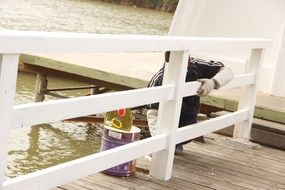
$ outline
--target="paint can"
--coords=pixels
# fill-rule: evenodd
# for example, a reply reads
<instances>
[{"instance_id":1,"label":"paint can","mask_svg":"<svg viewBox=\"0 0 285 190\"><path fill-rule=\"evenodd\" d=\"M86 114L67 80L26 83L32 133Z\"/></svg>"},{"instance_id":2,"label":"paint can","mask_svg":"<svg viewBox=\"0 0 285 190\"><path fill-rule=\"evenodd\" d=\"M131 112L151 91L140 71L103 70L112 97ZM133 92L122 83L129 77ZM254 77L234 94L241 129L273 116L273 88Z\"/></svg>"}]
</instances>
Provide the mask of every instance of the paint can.
<instances>
[{"instance_id":1,"label":"paint can","mask_svg":"<svg viewBox=\"0 0 285 190\"><path fill-rule=\"evenodd\" d=\"M140 134L141 130L137 127L133 126L129 132L116 129L112 127L108 126L105 125L103 129L102 135L101 146L101 151L107 150L110 149L124 145L132 142L137 141L140 139ZM114 176L123 177L133 176L135 174L136 168L136 162L137 161L134 160L127 162L103 171L103 173Z\"/></svg>"}]
</instances>

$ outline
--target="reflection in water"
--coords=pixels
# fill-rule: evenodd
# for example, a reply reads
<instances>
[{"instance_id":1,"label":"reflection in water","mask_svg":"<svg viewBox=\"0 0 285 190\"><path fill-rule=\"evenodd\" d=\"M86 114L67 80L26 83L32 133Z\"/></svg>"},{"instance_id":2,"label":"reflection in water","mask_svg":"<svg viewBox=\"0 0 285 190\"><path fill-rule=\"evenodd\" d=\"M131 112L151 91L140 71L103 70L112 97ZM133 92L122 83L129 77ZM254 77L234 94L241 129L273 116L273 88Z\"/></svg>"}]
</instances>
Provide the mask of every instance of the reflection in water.
<instances>
[{"instance_id":1,"label":"reflection in water","mask_svg":"<svg viewBox=\"0 0 285 190\"><path fill-rule=\"evenodd\" d=\"M72 123L60 123L52 125L46 124L33 126L27 134L29 144L26 149L14 149L9 151L9 156L8 169L7 176L11 177L15 177L21 175L34 171L52 166L61 163L85 156L89 155L98 151L100 146L101 140L100 136L101 132L101 127L99 126L89 125L76 123L76 125Z\"/></svg>"},{"instance_id":2,"label":"reflection in water","mask_svg":"<svg viewBox=\"0 0 285 190\"><path fill-rule=\"evenodd\" d=\"M57 123L43 124L21 129L13 130L11 134L8 162L8 169L6 172L6 177L14 177L52 166L61 163L85 156L96 152L99 150L101 141L100 135L101 135L101 125L83 123L61 122ZM20 73L18 74L17 83L16 104L20 104L34 101L35 74ZM78 82L48 77L49 88L64 87L86 86L86 84ZM61 95L74 97L75 96L81 96L88 93L90 90L78 90L74 91L61 91ZM49 96L45 96L47 101L54 98Z\"/></svg>"}]
</instances>

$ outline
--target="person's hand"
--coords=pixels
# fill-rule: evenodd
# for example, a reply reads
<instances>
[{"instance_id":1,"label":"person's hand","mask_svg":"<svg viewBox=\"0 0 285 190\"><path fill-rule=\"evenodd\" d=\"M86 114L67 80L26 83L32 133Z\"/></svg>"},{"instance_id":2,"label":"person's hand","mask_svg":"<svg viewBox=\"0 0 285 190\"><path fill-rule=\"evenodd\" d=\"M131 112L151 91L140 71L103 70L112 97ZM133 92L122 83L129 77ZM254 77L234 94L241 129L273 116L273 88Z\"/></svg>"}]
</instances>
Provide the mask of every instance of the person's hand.
<instances>
[{"instance_id":1,"label":"person's hand","mask_svg":"<svg viewBox=\"0 0 285 190\"><path fill-rule=\"evenodd\" d=\"M198 96L206 96L214 89L216 84L214 80L215 79L208 79L204 78L202 79L198 79L197 81L202 83L202 84L198 90L198 92L197 90Z\"/></svg>"}]
</instances>

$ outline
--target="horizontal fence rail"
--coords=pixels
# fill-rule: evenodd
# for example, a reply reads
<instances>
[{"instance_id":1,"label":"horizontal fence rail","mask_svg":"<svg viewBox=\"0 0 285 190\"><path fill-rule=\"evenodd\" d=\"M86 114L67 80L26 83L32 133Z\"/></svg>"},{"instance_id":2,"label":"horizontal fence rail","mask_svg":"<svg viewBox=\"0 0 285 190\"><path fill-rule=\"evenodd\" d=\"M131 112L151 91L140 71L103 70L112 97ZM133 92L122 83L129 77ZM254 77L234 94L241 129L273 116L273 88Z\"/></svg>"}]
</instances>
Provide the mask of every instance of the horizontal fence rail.
<instances>
[{"instance_id":1,"label":"horizontal fence rail","mask_svg":"<svg viewBox=\"0 0 285 190\"><path fill-rule=\"evenodd\" d=\"M118 147L101 152L72 161L45 169L12 179L10 179L4 182L4 190L39 189L49 189L56 186L79 178L85 176L101 171L105 169L113 167L119 164L124 163L142 156L165 149L166 147L166 134L162 135L159 135L146 139L138 141ZM74 175L70 175L71 172ZM49 183L42 183L47 182Z\"/></svg>"},{"instance_id":2,"label":"horizontal fence rail","mask_svg":"<svg viewBox=\"0 0 285 190\"><path fill-rule=\"evenodd\" d=\"M243 74L237 75L233 78L231 82L230 82L226 85L220 88L219 90L223 90L232 88L241 87L249 85L255 84L256 79L256 75L252 73L247 73L249 74ZM189 96L196 95L197 93L197 91L201 85L201 84L202 83L194 81L196 82L187 82L185 85L183 95L185 96Z\"/></svg>"},{"instance_id":3,"label":"horizontal fence rail","mask_svg":"<svg viewBox=\"0 0 285 190\"><path fill-rule=\"evenodd\" d=\"M84 116L105 112L122 108L123 107L133 107L147 104L155 102L165 101L173 99L174 86L167 85L158 87L124 91L90 96L86 97L80 97L57 100L53 100L44 102L25 104L14 106L13 113L14 111L13 126L16 128L25 126L29 126L39 124L47 122L54 122L67 119ZM33 116L38 115L37 118ZM139 97L145 97L143 98L137 98ZM42 113L39 115L36 113Z\"/></svg>"},{"instance_id":4,"label":"horizontal fence rail","mask_svg":"<svg viewBox=\"0 0 285 190\"><path fill-rule=\"evenodd\" d=\"M180 143L203 135L203 134L207 134L224 128L246 120L248 117L249 112L245 109L244 109L234 112L235 113L230 113L226 115L215 118L202 122L191 125L184 127L178 129L177 138L177 139L176 143Z\"/></svg>"},{"instance_id":5,"label":"horizontal fence rail","mask_svg":"<svg viewBox=\"0 0 285 190\"><path fill-rule=\"evenodd\" d=\"M271 44L271 40L261 39L231 38L208 38L165 36L113 35L82 34L68 33L27 32L7 31L0 31L0 91L0 102L1 112L5 119L0 121L0 127L5 129L0 135L1 146L0 151L0 168L2 185L0 190L16 190L20 189L39 190L49 189L90 174L95 173L148 154L153 154L150 173L153 177L163 180L168 180L171 176L173 161L173 153L175 144L221 129L234 124L241 123L237 130L241 137L248 135L253 115L253 111L256 93L256 87L263 50ZM43 102L18 105L14 106L12 101L16 75L19 55L23 53L59 53L136 52L167 51L171 51L170 61L166 68L164 76L165 80L161 87L145 88L112 93ZM161 102L158 119L159 129L158 134L150 138L135 142L102 152L22 176L4 181L4 175L7 157L9 130L15 128L56 121L99 113L126 107L133 107L156 102ZM178 129L178 123L182 97L196 95L197 90L200 86L201 82L184 82L189 52L193 50L226 49L244 48L251 52L246 72L237 76L228 84L221 89L244 87L244 91L238 111L206 121Z\"/></svg>"},{"instance_id":6,"label":"horizontal fence rail","mask_svg":"<svg viewBox=\"0 0 285 190\"><path fill-rule=\"evenodd\" d=\"M0 44L6 44L0 46L0 53L78 53L82 52L86 53L95 52L134 52L157 51L163 51L170 50L175 51L194 50L223 49L226 47L230 49L241 48L250 49L270 47L270 40L261 39L233 38L212 38L190 37L166 36L124 35L89 34L67 33L28 32L24 32L0 31Z\"/></svg>"},{"instance_id":7,"label":"horizontal fence rail","mask_svg":"<svg viewBox=\"0 0 285 190\"><path fill-rule=\"evenodd\" d=\"M132 90L99 95L87 97L81 97L58 100L53 100L46 102L33 103L14 106L13 128L25 127L50 122L55 122L76 117L90 115L118 109L122 107L133 107L147 104L155 102L166 101L173 98L174 87L164 85L166 86L144 89ZM222 88L225 89L254 84L255 78L255 74L243 74L235 77L232 82ZM195 95L201 83L199 82L188 82L185 86L183 96L190 96ZM137 96L143 96L144 99L137 100ZM42 113L36 117L32 117L38 113ZM78 107L83 107L83 110L78 110ZM48 114L52 112L54 114Z\"/></svg>"}]
</instances>

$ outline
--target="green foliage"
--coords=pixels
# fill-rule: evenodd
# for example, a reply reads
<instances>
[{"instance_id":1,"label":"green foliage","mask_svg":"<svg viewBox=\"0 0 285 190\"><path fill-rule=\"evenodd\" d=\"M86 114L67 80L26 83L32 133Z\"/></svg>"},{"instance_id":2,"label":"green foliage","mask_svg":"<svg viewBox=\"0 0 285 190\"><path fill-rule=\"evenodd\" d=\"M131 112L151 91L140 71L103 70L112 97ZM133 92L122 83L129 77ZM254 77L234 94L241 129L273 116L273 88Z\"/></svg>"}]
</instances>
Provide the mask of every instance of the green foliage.
<instances>
[{"instance_id":1,"label":"green foliage","mask_svg":"<svg viewBox=\"0 0 285 190\"><path fill-rule=\"evenodd\" d=\"M148 8L160 10L168 12L174 12L178 3L179 0L102 0L100 1L111 3L121 4L134 6Z\"/></svg>"}]
</instances>

